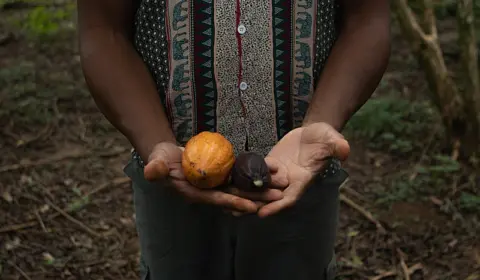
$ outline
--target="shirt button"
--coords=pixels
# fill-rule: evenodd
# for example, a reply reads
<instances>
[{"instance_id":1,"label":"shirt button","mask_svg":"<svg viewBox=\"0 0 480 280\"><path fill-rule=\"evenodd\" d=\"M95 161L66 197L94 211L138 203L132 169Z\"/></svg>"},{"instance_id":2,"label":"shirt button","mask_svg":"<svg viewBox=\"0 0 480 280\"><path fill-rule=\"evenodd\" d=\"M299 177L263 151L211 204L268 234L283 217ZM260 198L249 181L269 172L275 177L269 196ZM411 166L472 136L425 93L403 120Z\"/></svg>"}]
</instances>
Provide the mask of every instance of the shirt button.
<instances>
[{"instance_id":1,"label":"shirt button","mask_svg":"<svg viewBox=\"0 0 480 280\"><path fill-rule=\"evenodd\" d=\"M247 83L243 82L240 83L240 88L242 91L247 89L248 86Z\"/></svg>"},{"instance_id":2,"label":"shirt button","mask_svg":"<svg viewBox=\"0 0 480 280\"><path fill-rule=\"evenodd\" d=\"M237 29L238 33L243 35L246 31L246 27L242 24L240 24Z\"/></svg>"}]
</instances>

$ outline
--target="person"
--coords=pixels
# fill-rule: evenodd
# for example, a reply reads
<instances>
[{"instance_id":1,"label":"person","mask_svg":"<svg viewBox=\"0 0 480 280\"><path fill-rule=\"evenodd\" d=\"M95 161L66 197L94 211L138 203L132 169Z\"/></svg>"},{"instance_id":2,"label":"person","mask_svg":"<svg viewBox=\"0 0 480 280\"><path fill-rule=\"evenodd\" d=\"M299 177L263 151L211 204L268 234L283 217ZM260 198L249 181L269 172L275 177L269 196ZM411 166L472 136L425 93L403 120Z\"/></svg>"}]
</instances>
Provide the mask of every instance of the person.
<instances>
[{"instance_id":1,"label":"person","mask_svg":"<svg viewBox=\"0 0 480 280\"><path fill-rule=\"evenodd\" d=\"M349 156L350 146L340 132L351 117L371 96L380 81L387 66L390 52L390 21L389 0L149 0L78 0L78 25L81 62L88 88L102 113L130 142L133 148L132 156L123 171L131 178L141 254L141 279L162 280L226 280L295 279L308 280L333 279L336 269L334 249L338 214L339 188L349 175L340 165ZM264 155L272 175L272 184L267 191L260 193L243 192L233 187L205 190L193 187L186 181L181 168L182 148L189 139L203 130L220 132L233 144L236 154L246 150Z\"/></svg>"}]
</instances>

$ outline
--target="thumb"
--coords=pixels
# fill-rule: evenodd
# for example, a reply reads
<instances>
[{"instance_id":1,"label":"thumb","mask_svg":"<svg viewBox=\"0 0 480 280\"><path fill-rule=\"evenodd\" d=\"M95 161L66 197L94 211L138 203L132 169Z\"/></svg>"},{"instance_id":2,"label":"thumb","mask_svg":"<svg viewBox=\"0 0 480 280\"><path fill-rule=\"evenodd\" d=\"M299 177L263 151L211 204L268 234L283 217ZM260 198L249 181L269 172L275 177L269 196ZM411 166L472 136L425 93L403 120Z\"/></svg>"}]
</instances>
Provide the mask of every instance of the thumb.
<instances>
[{"instance_id":1,"label":"thumb","mask_svg":"<svg viewBox=\"0 0 480 280\"><path fill-rule=\"evenodd\" d=\"M169 164L170 166L169 159L167 151L164 149L159 147L155 147L153 151L149 157L149 161L144 169L144 178L150 181L153 181L165 178L169 175Z\"/></svg>"},{"instance_id":2,"label":"thumb","mask_svg":"<svg viewBox=\"0 0 480 280\"><path fill-rule=\"evenodd\" d=\"M144 169L144 177L149 181L154 181L159 180L165 178L169 175L169 169L167 165L164 160L160 159L155 159L147 163Z\"/></svg>"},{"instance_id":3,"label":"thumb","mask_svg":"<svg viewBox=\"0 0 480 280\"><path fill-rule=\"evenodd\" d=\"M337 139L334 144L334 151L333 156L341 161L345 161L348 157L350 153L350 147L348 141L344 139Z\"/></svg>"},{"instance_id":4,"label":"thumb","mask_svg":"<svg viewBox=\"0 0 480 280\"><path fill-rule=\"evenodd\" d=\"M279 160L272 156L269 156L265 157L265 162L266 162L270 172L271 178L271 184L272 188L280 188L282 189L288 186L288 179L287 174L288 172L285 166Z\"/></svg>"}]
</instances>

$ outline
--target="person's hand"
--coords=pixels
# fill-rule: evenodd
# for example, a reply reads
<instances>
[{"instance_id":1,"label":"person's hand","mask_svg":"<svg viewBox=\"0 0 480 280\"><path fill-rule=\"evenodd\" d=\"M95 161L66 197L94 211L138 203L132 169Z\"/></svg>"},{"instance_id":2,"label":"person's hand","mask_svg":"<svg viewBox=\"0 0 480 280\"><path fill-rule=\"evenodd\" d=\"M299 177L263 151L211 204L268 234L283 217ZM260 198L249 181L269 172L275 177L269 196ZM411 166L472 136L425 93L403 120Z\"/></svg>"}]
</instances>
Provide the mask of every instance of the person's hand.
<instances>
[{"instance_id":1,"label":"person's hand","mask_svg":"<svg viewBox=\"0 0 480 280\"><path fill-rule=\"evenodd\" d=\"M228 186L224 191L233 195L247 199L253 201L256 205L258 209L270 202L281 200L283 197L283 193L281 190L273 188L269 188L264 191L260 192L249 192L241 190L234 186ZM249 213L247 212L243 212L230 209L225 209L233 215L238 217Z\"/></svg>"},{"instance_id":2,"label":"person's hand","mask_svg":"<svg viewBox=\"0 0 480 280\"><path fill-rule=\"evenodd\" d=\"M216 205L235 212L244 213L256 213L258 209L257 205L252 201L233 194L227 193L219 190L201 189L190 184L186 179L183 172L181 164L182 158L183 148L169 142L165 142L156 145L148 159L148 162L144 169L144 177L150 181L155 181L163 179L168 179L176 189L188 199L192 201L197 202ZM247 194L245 197L249 197Z\"/></svg>"},{"instance_id":3,"label":"person's hand","mask_svg":"<svg viewBox=\"0 0 480 280\"><path fill-rule=\"evenodd\" d=\"M304 127L296 128L284 136L272 149L265 159L272 173L272 182L273 186L283 190L284 197L280 200L269 203L259 209L258 215L261 217L269 216L295 204L305 190L308 183L313 179L315 175L322 171L329 158L335 157L342 161L346 160L350 151L349 145L342 135L331 126L325 123L315 123Z\"/></svg>"}]
</instances>

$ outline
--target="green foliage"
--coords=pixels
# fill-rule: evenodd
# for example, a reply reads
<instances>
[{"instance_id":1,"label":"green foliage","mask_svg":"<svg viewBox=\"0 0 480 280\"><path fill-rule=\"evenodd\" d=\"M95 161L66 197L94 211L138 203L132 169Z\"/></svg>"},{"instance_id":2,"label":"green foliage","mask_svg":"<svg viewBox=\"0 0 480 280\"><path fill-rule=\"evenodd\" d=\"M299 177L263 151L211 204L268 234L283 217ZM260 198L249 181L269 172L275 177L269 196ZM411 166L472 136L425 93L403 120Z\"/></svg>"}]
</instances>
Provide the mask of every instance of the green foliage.
<instances>
[{"instance_id":1,"label":"green foliage","mask_svg":"<svg viewBox=\"0 0 480 280\"><path fill-rule=\"evenodd\" d=\"M411 202L428 199L429 196L445 197L441 210L455 216L459 215L459 210L475 213L480 213L480 194L477 189L474 175L470 174L468 179L465 179L466 172L462 168L461 164L457 161L447 156L438 154L430 157L426 157L425 162L405 171L401 171L393 177L391 184L387 185L384 189L376 194L377 198L376 203L387 206L396 201L406 201ZM456 189L455 185L461 185L464 190L460 191ZM456 195L452 195L454 190L458 191Z\"/></svg>"},{"instance_id":2,"label":"green foliage","mask_svg":"<svg viewBox=\"0 0 480 280\"><path fill-rule=\"evenodd\" d=\"M57 34L64 29L73 27L72 21L72 17L75 10L75 4L70 3L60 7L38 6L27 11L28 12L19 18L13 20L14 24L21 28L25 32L27 36L43 38L56 35Z\"/></svg>"},{"instance_id":3,"label":"green foliage","mask_svg":"<svg viewBox=\"0 0 480 280\"><path fill-rule=\"evenodd\" d=\"M77 199L76 199L69 204L68 204L67 208L67 212L74 212L78 211L83 208L90 202L90 200L89 196L82 196L81 198Z\"/></svg>"},{"instance_id":4,"label":"green foliage","mask_svg":"<svg viewBox=\"0 0 480 280\"><path fill-rule=\"evenodd\" d=\"M6 93L6 97L0 109L0 120L15 120L16 124L20 123L33 124L31 123L43 124L47 123L52 117L52 113L49 109L52 100L52 96L44 96L40 93L36 83L36 69L34 63L23 61L18 63L15 67L6 67L0 69L0 88Z\"/></svg>"},{"instance_id":5,"label":"green foliage","mask_svg":"<svg viewBox=\"0 0 480 280\"><path fill-rule=\"evenodd\" d=\"M348 137L361 139L367 141L370 148L377 149L385 149L391 152L406 153L416 150L420 150L424 148L424 141L433 130L434 124L438 123L438 115L428 102L412 102L390 96L371 99L354 115L345 128L345 132Z\"/></svg>"},{"instance_id":6,"label":"green foliage","mask_svg":"<svg viewBox=\"0 0 480 280\"><path fill-rule=\"evenodd\" d=\"M452 178L460 176L462 169L459 162L445 155L437 154L430 156L426 156L425 162L406 170L400 172L394 176L391 184L387 188L378 194L378 198L376 202L379 204L389 204L396 201L413 201L433 195L437 195L450 191Z\"/></svg>"},{"instance_id":7,"label":"green foliage","mask_svg":"<svg viewBox=\"0 0 480 280\"><path fill-rule=\"evenodd\" d=\"M439 19L443 19L443 18L455 16L457 3L456 4L456 0L445 0L441 1L436 1L436 7L435 5L436 14Z\"/></svg>"},{"instance_id":8,"label":"green foliage","mask_svg":"<svg viewBox=\"0 0 480 280\"><path fill-rule=\"evenodd\" d=\"M480 196L475 195L467 192L462 192L459 199L459 206L461 209L466 210L480 212Z\"/></svg>"},{"instance_id":9,"label":"green foliage","mask_svg":"<svg viewBox=\"0 0 480 280\"><path fill-rule=\"evenodd\" d=\"M38 35L51 35L55 33L59 29L59 25L58 20L64 19L65 15L64 11L60 10L56 11L51 11L44 7L37 7L30 12L27 17L23 24L23 28L24 28L29 32Z\"/></svg>"}]
</instances>

